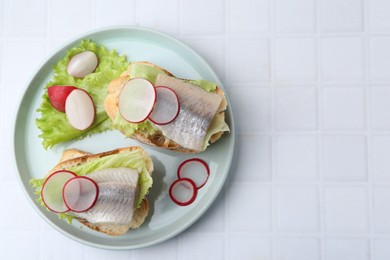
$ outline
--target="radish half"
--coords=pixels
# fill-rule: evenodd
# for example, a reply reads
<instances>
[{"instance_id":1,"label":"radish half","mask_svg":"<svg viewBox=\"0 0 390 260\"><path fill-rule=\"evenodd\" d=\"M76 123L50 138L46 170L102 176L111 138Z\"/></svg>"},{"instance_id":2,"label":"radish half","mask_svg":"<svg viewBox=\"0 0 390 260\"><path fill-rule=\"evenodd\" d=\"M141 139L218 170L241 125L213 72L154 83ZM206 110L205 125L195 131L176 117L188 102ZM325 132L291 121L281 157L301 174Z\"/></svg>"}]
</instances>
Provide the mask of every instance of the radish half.
<instances>
[{"instance_id":1,"label":"radish half","mask_svg":"<svg viewBox=\"0 0 390 260\"><path fill-rule=\"evenodd\" d=\"M193 158L185 161L181 163L178 169L177 174L177 175L179 179L188 178L192 180L196 185L196 188L199 189L203 187L206 183L210 174L210 171L208 166L206 162L199 158Z\"/></svg>"},{"instance_id":2,"label":"radish half","mask_svg":"<svg viewBox=\"0 0 390 260\"><path fill-rule=\"evenodd\" d=\"M61 170L53 173L46 179L42 187L41 194L42 199L47 208L54 212L59 213L67 212L69 209L64 202L62 192L64 185L71 179L77 176L75 173L69 171Z\"/></svg>"},{"instance_id":3,"label":"radish half","mask_svg":"<svg viewBox=\"0 0 390 260\"><path fill-rule=\"evenodd\" d=\"M152 122L159 125L165 125L170 123L175 120L179 113L180 109L180 104L179 99L175 91L168 87L162 86L158 86L156 89L156 102L152 112L149 117Z\"/></svg>"},{"instance_id":4,"label":"radish half","mask_svg":"<svg viewBox=\"0 0 390 260\"><path fill-rule=\"evenodd\" d=\"M196 185L191 179L186 178L182 178L182 179L175 180L171 185L169 190L169 194L173 202L174 202L180 206L187 206L191 204L196 198L197 194L197 190Z\"/></svg>"},{"instance_id":5,"label":"radish half","mask_svg":"<svg viewBox=\"0 0 390 260\"><path fill-rule=\"evenodd\" d=\"M152 83L145 79L139 78L134 78L127 82L123 87L119 95L118 99L118 103L119 111L123 118L132 123L138 123L142 122L148 118L153 109L154 105L156 101L156 92L155 88Z\"/></svg>"},{"instance_id":6,"label":"radish half","mask_svg":"<svg viewBox=\"0 0 390 260\"><path fill-rule=\"evenodd\" d=\"M63 199L66 205L71 211L76 212L83 212L88 210L93 207L97 200L99 191L98 186L95 181L89 178L84 176L79 176L81 177L76 177L71 179L67 181L63 188L62 193Z\"/></svg>"},{"instance_id":7,"label":"radish half","mask_svg":"<svg viewBox=\"0 0 390 260\"><path fill-rule=\"evenodd\" d=\"M69 123L75 128L79 130L84 130L90 127L93 123L95 116L95 108L93 100L89 94L85 90L81 89L74 89L68 96L66 100L65 106L65 110Z\"/></svg>"}]
</instances>

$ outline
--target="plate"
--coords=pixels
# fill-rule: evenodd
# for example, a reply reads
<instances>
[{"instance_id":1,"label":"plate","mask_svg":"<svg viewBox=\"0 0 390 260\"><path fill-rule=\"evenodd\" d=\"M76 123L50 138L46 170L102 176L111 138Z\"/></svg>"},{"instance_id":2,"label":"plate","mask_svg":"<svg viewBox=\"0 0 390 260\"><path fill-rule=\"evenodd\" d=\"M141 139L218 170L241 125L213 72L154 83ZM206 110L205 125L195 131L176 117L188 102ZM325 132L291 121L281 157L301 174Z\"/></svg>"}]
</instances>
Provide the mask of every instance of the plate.
<instances>
[{"instance_id":1,"label":"plate","mask_svg":"<svg viewBox=\"0 0 390 260\"><path fill-rule=\"evenodd\" d=\"M167 35L154 30L138 27L111 27L90 32L76 38L67 43L52 54L38 69L33 75L21 100L15 122L14 139L14 149L16 165L19 179L26 196L40 216L61 233L77 241L93 247L118 250L141 248L161 242L173 237L186 229L202 216L212 204L220 192L228 175L234 151L234 124L230 105L226 113L227 122L231 128L231 132L224 134L220 140L211 146L204 152L197 155L182 154L142 145L152 157L155 167L153 175L154 183L147 197L150 203L150 212L144 224L138 230L131 230L125 235L118 237L112 237L88 229L75 221L71 225L62 220L58 219L57 215L40 206L35 200L36 196L28 181L32 178L42 178L58 161L63 150L69 148L77 148L89 152L96 153L127 146L141 144L125 137L117 131L110 131L92 136L79 141L74 141L58 145L50 150L45 150L41 144L41 140L38 136L40 132L35 124L35 120L39 115L36 111L40 104L45 83L52 77L52 66L66 54L66 50L76 45L83 39L90 39L110 49L116 49L119 54L125 54L129 61L141 61L146 60L156 64L170 71L178 77L196 79L206 79L216 82L226 91L216 74L202 57L181 42ZM189 206L185 207L178 206L171 201L168 194L169 185L176 179L176 169L181 162L192 157L199 157L208 162L211 173L209 180L199 192L196 201Z\"/></svg>"}]
</instances>

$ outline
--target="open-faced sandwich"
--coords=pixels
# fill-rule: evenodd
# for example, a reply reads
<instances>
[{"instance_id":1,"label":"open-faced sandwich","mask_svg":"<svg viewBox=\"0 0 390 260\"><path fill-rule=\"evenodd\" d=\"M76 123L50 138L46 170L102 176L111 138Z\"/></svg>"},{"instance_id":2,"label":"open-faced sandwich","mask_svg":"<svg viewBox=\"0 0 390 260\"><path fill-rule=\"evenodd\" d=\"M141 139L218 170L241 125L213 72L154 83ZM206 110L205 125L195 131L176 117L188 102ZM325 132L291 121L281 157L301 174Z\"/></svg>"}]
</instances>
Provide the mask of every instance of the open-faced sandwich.
<instances>
[{"instance_id":1,"label":"open-faced sandwich","mask_svg":"<svg viewBox=\"0 0 390 260\"><path fill-rule=\"evenodd\" d=\"M44 178L30 180L42 205L70 222L77 220L84 225L94 230L113 236L123 235L130 229L136 229L143 223L149 211L149 207L146 195L153 182L151 175L153 171L153 163L149 155L139 146L122 148L98 154L90 154L74 149L66 150L58 163Z\"/></svg>"},{"instance_id":2,"label":"open-faced sandwich","mask_svg":"<svg viewBox=\"0 0 390 260\"><path fill-rule=\"evenodd\" d=\"M112 120L112 127L120 131L129 137L150 145L181 152L194 153L204 151L210 143L217 141L225 131L229 131L229 127L225 121L225 111L227 107L227 100L222 89L210 81L181 79L175 77L169 72L149 62L135 62L130 64L126 71L118 78L112 81L108 87L108 95L104 102L105 109Z\"/></svg>"}]
</instances>

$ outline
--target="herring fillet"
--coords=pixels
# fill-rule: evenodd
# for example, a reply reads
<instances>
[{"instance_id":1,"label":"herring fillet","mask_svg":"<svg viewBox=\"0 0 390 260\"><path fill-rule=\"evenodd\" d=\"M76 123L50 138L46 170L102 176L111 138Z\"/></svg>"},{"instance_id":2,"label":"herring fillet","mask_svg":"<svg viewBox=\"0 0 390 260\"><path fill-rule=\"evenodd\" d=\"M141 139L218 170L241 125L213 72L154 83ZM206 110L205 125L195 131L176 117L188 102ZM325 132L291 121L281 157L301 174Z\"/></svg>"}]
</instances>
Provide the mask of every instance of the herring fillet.
<instances>
[{"instance_id":1,"label":"herring fillet","mask_svg":"<svg viewBox=\"0 0 390 260\"><path fill-rule=\"evenodd\" d=\"M85 219L91 223L110 224L127 225L131 223L134 212L134 206L136 198L138 178L139 175L137 171L127 168L113 168L97 171L86 175L97 183L99 190L98 198L94 206L87 211L73 214L77 217Z\"/></svg>"},{"instance_id":2,"label":"herring fillet","mask_svg":"<svg viewBox=\"0 0 390 260\"><path fill-rule=\"evenodd\" d=\"M161 131L168 138L185 148L201 151L209 127L217 111L222 100L221 96L217 94L208 92L195 85L183 81L179 79L162 74L158 74L155 84L157 86L167 86L174 90L178 96L180 104L180 110L176 119L172 122L166 125L159 125L155 124L155 127Z\"/></svg>"}]
</instances>

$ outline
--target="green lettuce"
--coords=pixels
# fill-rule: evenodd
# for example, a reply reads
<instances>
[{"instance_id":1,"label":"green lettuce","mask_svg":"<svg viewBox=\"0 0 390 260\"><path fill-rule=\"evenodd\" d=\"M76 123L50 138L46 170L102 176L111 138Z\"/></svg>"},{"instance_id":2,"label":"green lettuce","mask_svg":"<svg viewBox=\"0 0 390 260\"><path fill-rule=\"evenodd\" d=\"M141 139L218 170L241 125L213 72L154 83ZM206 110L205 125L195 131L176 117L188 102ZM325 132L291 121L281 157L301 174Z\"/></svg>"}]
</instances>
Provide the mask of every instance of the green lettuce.
<instances>
[{"instance_id":1,"label":"green lettuce","mask_svg":"<svg viewBox=\"0 0 390 260\"><path fill-rule=\"evenodd\" d=\"M66 169L75 173L80 176L86 175L92 172L104 169L112 168L125 167L134 169L139 172L139 179L138 183L139 187L139 193L135 203L137 208L139 208L143 199L144 199L153 183L153 181L150 175L147 170L147 160L146 156L142 151L138 150L132 151L120 154L115 154L96 159L90 162L88 162ZM38 196L37 201L43 206L45 206L42 199L41 194L42 187L44 182L46 178L41 179L31 179L30 183L35 190L35 192ZM73 221L73 216L66 213L61 213L58 218L65 219L69 222Z\"/></svg>"},{"instance_id":2,"label":"green lettuce","mask_svg":"<svg viewBox=\"0 0 390 260\"><path fill-rule=\"evenodd\" d=\"M118 111L112 123L113 128L121 131L125 136L130 137L138 130L142 131L151 135L155 133L157 130L149 121L145 121L140 123L131 123L127 121L123 118ZM143 64L135 63L131 66L129 71L127 71L131 78L144 78L155 84L155 82L157 77L159 73L166 74L163 70ZM205 142L203 146L203 151L209 145L209 141L212 135L220 131L229 131L229 128L226 123L223 117L216 116L213 120L208 131L206 135ZM208 92L216 92L217 84L213 82L205 80L191 80L183 79L183 81L191 83L200 87Z\"/></svg>"},{"instance_id":3,"label":"green lettuce","mask_svg":"<svg viewBox=\"0 0 390 260\"><path fill-rule=\"evenodd\" d=\"M50 82L46 84L45 91L49 86L58 85L69 85L84 89L90 94L94 102L96 110L96 116L94 122L91 127L86 130L81 131L74 128L69 124L65 113L62 113L53 108L48 97L47 90L43 95L42 102L37 111L41 114L41 117L36 119L36 124L41 131L40 137L44 140L42 143L45 149L50 148L59 143L77 139L81 139L92 134L102 132L111 128L111 123L104 108L104 100L107 95L107 86L109 82L118 77L128 66L127 59L123 56L119 56L115 50L108 50L104 47L89 40L83 40L79 45L68 50L66 56L53 66L53 76ZM81 79L70 76L67 72L67 66L70 59L75 55L86 50L94 52L97 56L99 60L99 64L94 72Z\"/></svg>"}]
</instances>

